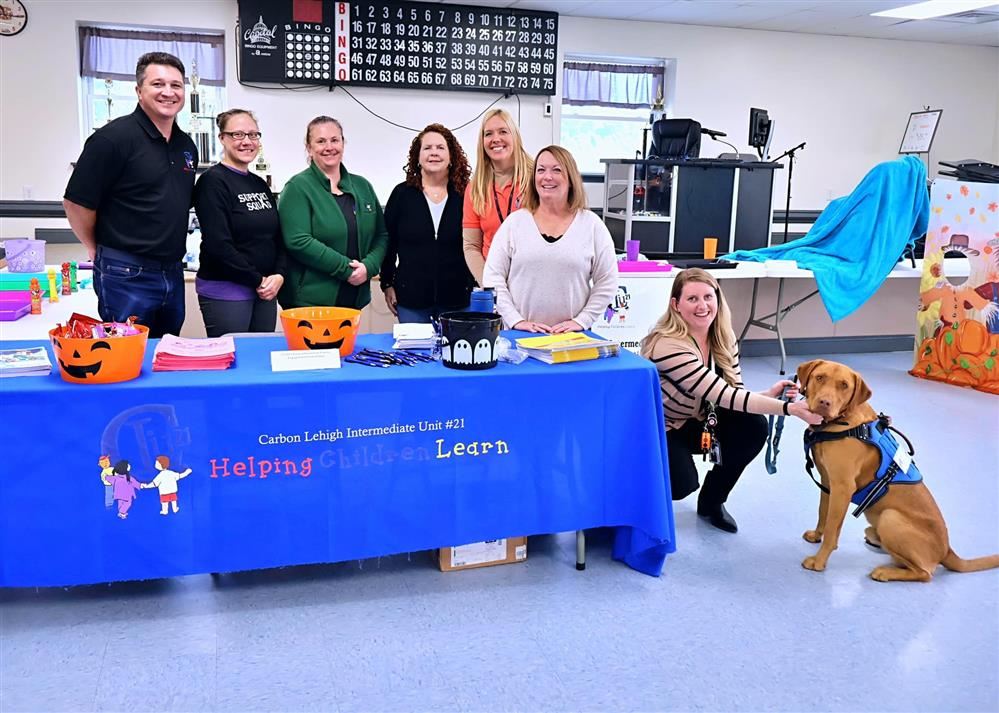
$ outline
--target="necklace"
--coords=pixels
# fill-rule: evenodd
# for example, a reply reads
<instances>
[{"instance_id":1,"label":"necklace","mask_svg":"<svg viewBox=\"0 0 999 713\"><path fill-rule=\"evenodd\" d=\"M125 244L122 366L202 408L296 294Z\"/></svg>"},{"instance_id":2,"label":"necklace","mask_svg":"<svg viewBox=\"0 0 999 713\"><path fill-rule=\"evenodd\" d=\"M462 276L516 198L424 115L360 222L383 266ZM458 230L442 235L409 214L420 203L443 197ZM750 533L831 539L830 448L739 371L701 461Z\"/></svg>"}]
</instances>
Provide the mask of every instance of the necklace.
<instances>
[{"instance_id":1,"label":"necklace","mask_svg":"<svg viewBox=\"0 0 999 713\"><path fill-rule=\"evenodd\" d=\"M424 187L423 191L433 202L438 203L447 195L447 187Z\"/></svg>"}]
</instances>

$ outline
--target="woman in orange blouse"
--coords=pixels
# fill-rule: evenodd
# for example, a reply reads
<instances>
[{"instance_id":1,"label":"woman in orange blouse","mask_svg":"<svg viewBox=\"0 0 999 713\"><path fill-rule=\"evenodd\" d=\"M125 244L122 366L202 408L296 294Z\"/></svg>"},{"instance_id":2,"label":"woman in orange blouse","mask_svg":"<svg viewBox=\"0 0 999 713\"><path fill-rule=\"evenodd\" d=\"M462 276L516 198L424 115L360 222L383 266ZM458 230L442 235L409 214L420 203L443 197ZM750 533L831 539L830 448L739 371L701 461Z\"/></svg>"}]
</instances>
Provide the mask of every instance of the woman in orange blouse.
<instances>
[{"instance_id":1,"label":"woman in orange blouse","mask_svg":"<svg viewBox=\"0 0 999 713\"><path fill-rule=\"evenodd\" d=\"M514 211L519 209L533 175L533 161L524 149L519 131L510 114L501 108L486 112L479 136L475 169L464 195L463 220L463 246L466 262L477 283L481 286L485 261L494 236L502 222Z\"/></svg>"}]
</instances>

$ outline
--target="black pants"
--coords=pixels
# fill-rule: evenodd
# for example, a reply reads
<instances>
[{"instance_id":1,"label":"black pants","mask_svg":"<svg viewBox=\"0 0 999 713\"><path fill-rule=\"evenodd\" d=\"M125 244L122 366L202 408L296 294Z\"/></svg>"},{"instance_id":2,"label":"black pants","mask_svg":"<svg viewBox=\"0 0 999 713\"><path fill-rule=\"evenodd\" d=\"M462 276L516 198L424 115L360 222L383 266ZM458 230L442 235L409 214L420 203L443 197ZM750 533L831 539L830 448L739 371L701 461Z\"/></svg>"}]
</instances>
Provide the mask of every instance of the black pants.
<instances>
[{"instance_id":1,"label":"black pants","mask_svg":"<svg viewBox=\"0 0 999 713\"><path fill-rule=\"evenodd\" d=\"M718 422L716 435L720 442L722 464L714 466L707 475L698 500L698 508L708 509L725 503L730 492L746 467L760 452L766 443L767 431L767 420L763 416L717 408ZM668 459L673 500L681 500L697 490L699 483L693 457L701 457L700 441L704 423L690 418L681 428L667 431Z\"/></svg>"},{"instance_id":2,"label":"black pants","mask_svg":"<svg viewBox=\"0 0 999 713\"><path fill-rule=\"evenodd\" d=\"M206 327L206 334L210 339L233 333L262 332L276 332L277 300L264 301L257 297L251 300L230 301L213 299L198 295L199 303Z\"/></svg>"}]
</instances>

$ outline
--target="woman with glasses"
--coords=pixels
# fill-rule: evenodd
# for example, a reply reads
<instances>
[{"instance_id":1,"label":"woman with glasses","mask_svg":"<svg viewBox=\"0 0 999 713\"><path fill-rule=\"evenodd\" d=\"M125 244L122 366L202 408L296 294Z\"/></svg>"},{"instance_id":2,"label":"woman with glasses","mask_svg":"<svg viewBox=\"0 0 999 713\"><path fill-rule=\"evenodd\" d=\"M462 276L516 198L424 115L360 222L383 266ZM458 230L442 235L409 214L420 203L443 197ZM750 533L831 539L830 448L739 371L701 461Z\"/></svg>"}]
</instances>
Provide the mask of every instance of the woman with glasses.
<instances>
[{"instance_id":1,"label":"woman with glasses","mask_svg":"<svg viewBox=\"0 0 999 713\"><path fill-rule=\"evenodd\" d=\"M196 183L193 200L202 235L199 269L196 280L196 290L208 337L217 337L229 333L275 331L277 312L276 297L284 282L285 258L281 228L275 198L264 180L248 170L259 153L261 134L253 114L246 110L234 109L219 114L216 120L223 149L222 162L207 170Z\"/></svg>"}]
</instances>

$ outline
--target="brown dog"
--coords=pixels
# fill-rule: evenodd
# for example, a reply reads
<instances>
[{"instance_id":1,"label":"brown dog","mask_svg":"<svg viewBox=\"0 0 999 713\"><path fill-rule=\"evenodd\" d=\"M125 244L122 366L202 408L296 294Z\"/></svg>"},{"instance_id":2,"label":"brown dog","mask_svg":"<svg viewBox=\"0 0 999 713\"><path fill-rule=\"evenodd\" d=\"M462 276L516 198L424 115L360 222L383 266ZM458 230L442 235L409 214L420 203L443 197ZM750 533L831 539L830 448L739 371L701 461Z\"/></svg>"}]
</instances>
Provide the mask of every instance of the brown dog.
<instances>
[{"instance_id":1,"label":"brown dog","mask_svg":"<svg viewBox=\"0 0 999 713\"><path fill-rule=\"evenodd\" d=\"M949 546L947 528L936 502L923 482L891 485L885 495L864 511L870 526L864 532L870 544L881 546L892 558L894 566L878 566L869 575L877 581L929 581L938 565L957 572L969 572L999 567L999 554L964 561ZM806 541L822 544L817 553L801 562L804 569L823 571L831 554L837 547L841 529L854 493L874 481L880 462L880 450L856 438L846 437L837 440L821 441L814 444L812 454L823 484L830 492L821 494L817 527L802 534ZM813 360L800 365L797 371L798 379L810 409L826 420L814 430L830 432L844 431L876 419L877 415L868 402L872 392L860 375L845 365L825 360Z\"/></svg>"}]
</instances>

